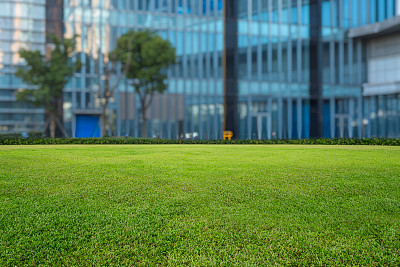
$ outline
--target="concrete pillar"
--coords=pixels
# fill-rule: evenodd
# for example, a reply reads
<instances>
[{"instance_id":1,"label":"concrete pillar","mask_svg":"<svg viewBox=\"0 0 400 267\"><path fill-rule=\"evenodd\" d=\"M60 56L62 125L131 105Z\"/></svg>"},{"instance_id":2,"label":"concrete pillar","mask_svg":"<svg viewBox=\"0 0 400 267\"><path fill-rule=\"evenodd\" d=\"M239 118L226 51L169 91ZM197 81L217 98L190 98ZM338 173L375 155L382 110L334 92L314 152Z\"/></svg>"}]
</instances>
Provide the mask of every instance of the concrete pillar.
<instances>
[{"instance_id":1,"label":"concrete pillar","mask_svg":"<svg viewBox=\"0 0 400 267\"><path fill-rule=\"evenodd\" d=\"M372 96L370 99L370 109L371 113L370 117L371 125L371 137L378 137L378 129L379 125L377 104L376 103L377 101L376 96ZM374 113L374 115L372 118L372 113Z\"/></svg>"},{"instance_id":2,"label":"concrete pillar","mask_svg":"<svg viewBox=\"0 0 400 267\"><path fill-rule=\"evenodd\" d=\"M301 139L302 137L302 105L302 100L303 99L299 98L297 100L297 127L298 139Z\"/></svg>"},{"instance_id":3,"label":"concrete pillar","mask_svg":"<svg viewBox=\"0 0 400 267\"><path fill-rule=\"evenodd\" d=\"M336 118L335 113L335 99L336 98L332 97L330 99L330 126L331 138L335 138L336 129L335 124L336 124L335 122Z\"/></svg>"},{"instance_id":4,"label":"concrete pillar","mask_svg":"<svg viewBox=\"0 0 400 267\"><path fill-rule=\"evenodd\" d=\"M267 129L268 127L267 132L268 136L267 136L269 140L272 139L272 116L270 112L269 114L266 119L267 119Z\"/></svg>"},{"instance_id":5,"label":"concrete pillar","mask_svg":"<svg viewBox=\"0 0 400 267\"><path fill-rule=\"evenodd\" d=\"M198 119L199 125L198 124L199 133L199 139L204 139L204 135L203 122L202 112L203 108L203 97L202 95L198 97L200 98L199 109Z\"/></svg>"},{"instance_id":6,"label":"concrete pillar","mask_svg":"<svg viewBox=\"0 0 400 267\"><path fill-rule=\"evenodd\" d=\"M358 133L358 138L362 138L362 134L363 120L363 101L361 95L358 99L357 110L358 108L358 129L357 127Z\"/></svg>"},{"instance_id":7,"label":"concrete pillar","mask_svg":"<svg viewBox=\"0 0 400 267\"><path fill-rule=\"evenodd\" d=\"M367 120L367 124L365 126L364 124L365 130L364 136L367 138L370 138L371 136L372 129L371 112L370 108L371 104L370 99L369 97L366 98L365 111L366 116L365 119Z\"/></svg>"},{"instance_id":8,"label":"concrete pillar","mask_svg":"<svg viewBox=\"0 0 400 267\"><path fill-rule=\"evenodd\" d=\"M288 139L292 139L292 126L293 122L292 118L293 114L292 107L292 100L290 97L287 101L287 107L288 119L287 124L288 122L288 128L287 126L288 132Z\"/></svg>"},{"instance_id":9,"label":"concrete pillar","mask_svg":"<svg viewBox=\"0 0 400 267\"><path fill-rule=\"evenodd\" d=\"M282 139L283 127L283 106L282 99L280 96L278 99L278 139Z\"/></svg>"},{"instance_id":10,"label":"concrete pillar","mask_svg":"<svg viewBox=\"0 0 400 267\"><path fill-rule=\"evenodd\" d=\"M396 0L396 15L399 16L400 16L400 0Z\"/></svg>"},{"instance_id":11,"label":"concrete pillar","mask_svg":"<svg viewBox=\"0 0 400 267\"><path fill-rule=\"evenodd\" d=\"M395 105L393 104L395 104L394 99L395 101L395 97L389 96L388 95L387 104L388 107L387 112L388 130L388 137L390 138L394 138L395 136L395 118L394 114L395 108L394 110Z\"/></svg>"},{"instance_id":12,"label":"concrete pillar","mask_svg":"<svg viewBox=\"0 0 400 267\"><path fill-rule=\"evenodd\" d=\"M261 115L257 115L257 130L258 140L261 140L262 136L262 117Z\"/></svg>"},{"instance_id":13,"label":"concrete pillar","mask_svg":"<svg viewBox=\"0 0 400 267\"><path fill-rule=\"evenodd\" d=\"M268 108L267 126L267 137L268 139L272 139L272 99L270 96L268 99L268 105L267 110Z\"/></svg>"},{"instance_id":14,"label":"concrete pillar","mask_svg":"<svg viewBox=\"0 0 400 267\"><path fill-rule=\"evenodd\" d=\"M353 138L353 131L354 113L354 99L352 98L350 99L349 100L349 108L348 125L348 134L349 138Z\"/></svg>"},{"instance_id":15,"label":"concrete pillar","mask_svg":"<svg viewBox=\"0 0 400 267\"><path fill-rule=\"evenodd\" d=\"M75 138L76 136L75 137L76 131L76 114L73 114L72 119L72 137ZM102 133L102 128L101 131Z\"/></svg>"},{"instance_id":16,"label":"concrete pillar","mask_svg":"<svg viewBox=\"0 0 400 267\"><path fill-rule=\"evenodd\" d=\"M344 138L344 118L342 113L339 117L338 115L339 121L339 138Z\"/></svg>"}]
</instances>

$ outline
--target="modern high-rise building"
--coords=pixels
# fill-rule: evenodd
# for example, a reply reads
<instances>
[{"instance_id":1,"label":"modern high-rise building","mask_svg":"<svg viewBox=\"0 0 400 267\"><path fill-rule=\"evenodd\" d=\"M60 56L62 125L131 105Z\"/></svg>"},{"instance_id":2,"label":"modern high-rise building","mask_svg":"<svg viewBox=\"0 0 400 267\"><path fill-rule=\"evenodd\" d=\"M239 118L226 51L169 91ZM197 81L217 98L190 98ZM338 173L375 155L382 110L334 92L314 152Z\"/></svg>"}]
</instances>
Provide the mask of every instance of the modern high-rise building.
<instances>
[{"instance_id":1,"label":"modern high-rise building","mask_svg":"<svg viewBox=\"0 0 400 267\"><path fill-rule=\"evenodd\" d=\"M100 107L102 67L107 61L107 54L115 48L118 37L130 30L152 29L176 48L178 63L168 69L168 89L164 94L156 96L148 112L147 137L202 139L221 139L223 130L232 130L236 139L268 139L330 137L400 137L400 0L146 0L1 0L0 5L0 132L40 130L44 123L43 111L15 101L15 92L25 86L13 74L18 64L23 64L18 55L18 48L25 47L46 51L46 31L69 38L79 34L76 57L85 65L66 86L64 98L64 125L70 136L95 136L99 134L101 115ZM140 105L129 80L124 80L113 94L109 107L111 128L108 135L139 137L141 132Z\"/></svg>"}]
</instances>

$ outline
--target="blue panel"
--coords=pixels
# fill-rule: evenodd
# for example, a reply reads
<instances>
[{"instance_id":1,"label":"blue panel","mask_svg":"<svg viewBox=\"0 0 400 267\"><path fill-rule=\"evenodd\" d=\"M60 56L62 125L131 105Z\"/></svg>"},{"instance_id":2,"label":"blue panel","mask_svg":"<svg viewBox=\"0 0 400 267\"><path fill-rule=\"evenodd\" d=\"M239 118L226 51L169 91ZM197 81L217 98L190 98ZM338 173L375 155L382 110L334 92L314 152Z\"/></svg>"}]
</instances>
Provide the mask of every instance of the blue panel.
<instances>
[{"instance_id":1,"label":"blue panel","mask_svg":"<svg viewBox=\"0 0 400 267\"><path fill-rule=\"evenodd\" d=\"M380 22L385 20L386 18L386 1L384 0L378 0L378 21Z\"/></svg>"},{"instance_id":2,"label":"blue panel","mask_svg":"<svg viewBox=\"0 0 400 267\"><path fill-rule=\"evenodd\" d=\"M387 17L386 17L387 19L393 17L395 14L395 1L391 0L389 0L387 4Z\"/></svg>"},{"instance_id":3,"label":"blue panel","mask_svg":"<svg viewBox=\"0 0 400 267\"><path fill-rule=\"evenodd\" d=\"M322 26L327 27L331 26L331 12L332 14L330 7L330 2L323 2L322 5L322 15L321 13Z\"/></svg>"},{"instance_id":4,"label":"blue panel","mask_svg":"<svg viewBox=\"0 0 400 267\"><path fill-rule=\"evenodd\" d=\"M76 115L76 126L75 137L80 138L96 137L100 137L99 116L87 115Z\"/></svg>"},{"instance_id":5,"label":"blue panel","mask_svg":"<svg viewBox=\"0 0 400 267\"><path fill-rule=\"evenodd\" d=\"M328 103L324 103L323 108L323 137L326 138L331 138L330 123L330 104Z\"/></svg>"},{"instance_id":6,"label":"blue panel","mask_svg":"<svg viewBox=\"0 0 400 267\"><path fill-rule=\"evenodd\" d=\"M378 10L376 1L378 0L370 0L370 23L375 23L377 20L377 10Z\"/></svg>"},{"instance_id":7,"label":"blue panel","mask_svg":"<svg viewBox=\"0 0 400 267\"><path fill-rule=\"evenodd\" d=\"M367 1L361 1L359 10L363 11L360 13L361 19L361 26L368 24L367 19L367 12L363 12L367 10Z\"/></svg>"},{"instance_id":8,"label":"blue panel","mask_svg":"<svg viewBox=\"0 0 400 267\"><path fill-rule=\"evenodd\" d=\"M342 24L344 28L349 28L349 22L350 18L349 9L349 0L343 0L343 24Z\"/></svg>"},{"instance_id":9,"label":"blue panel","mask_svg":"<svg viewBox=\"0 0 400 267\"><path fill-rule=\"evenodd\" d=\"M223 1L222 0L218 0L218 10L223 10Z\"/></svg>"},{"instance_id":10,"label":"blue panel","mask_svg":"<svg viewBox=\"0 0 400 267\"><path fill-rule=\"evenodd\" d=\"M359 4L357 0L353 0L352 3L352 15L351 13L352 21L352 27L356 27L359 26L358 23L358 16L360 12L359 8ZM362 13L365 13L365 11L362 11Z\"/></svg>"}]
</instances>

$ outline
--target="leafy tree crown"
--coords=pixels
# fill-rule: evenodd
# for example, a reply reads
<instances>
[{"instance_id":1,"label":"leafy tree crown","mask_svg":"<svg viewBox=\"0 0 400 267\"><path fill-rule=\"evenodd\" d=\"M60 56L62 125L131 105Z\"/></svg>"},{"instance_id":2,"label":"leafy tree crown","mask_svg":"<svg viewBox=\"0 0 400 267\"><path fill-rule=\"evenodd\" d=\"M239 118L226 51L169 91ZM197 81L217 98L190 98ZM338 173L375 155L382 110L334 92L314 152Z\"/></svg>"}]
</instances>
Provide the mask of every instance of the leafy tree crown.
<instances>
[{"instance_id":1,"label":"leafy tree crown","mask_svg":"<svg viewBox=\"0 0 400 267\"><path fill-rule=\"evenodd\" d=\"M26 89L17 93L17 100L29 102L33 105L39 107L51 108L56 100L61 97L65 86L74 73L80 69L82 65L79 59L73 64L70 59L76 47L75 38L61 40L54 35L50 35L51 42L53 46L49 59L47 60L45 55L42 55L40 51L30 51L26 49L22 49L19 51L20 57L24 59L27 65L19 67L16 72L16 76L21 78L24 83L36 87L36 89Z\"/></svg>"},{"instance_id":2,"label":"leafy tree crown","mask_svg":"<svg viewBox=\"0 0 400 267\"><path fill-rule=\"evenodd\" d=\"M166 69L172 64L176 63L175 49L168 40L164 40L154 32L147 30L143 31L130 31L120 37L117 43L117 48L112 52L110 56L112 60L119 59L124 64L130 59L129 67L126 75L128 79L134 79L138 82L135 85L136 91L140 89L145 91L145 93L152 93L157 92L162 93L167 87L164 82L167 78Z\"/></svg>"}]
</instances>

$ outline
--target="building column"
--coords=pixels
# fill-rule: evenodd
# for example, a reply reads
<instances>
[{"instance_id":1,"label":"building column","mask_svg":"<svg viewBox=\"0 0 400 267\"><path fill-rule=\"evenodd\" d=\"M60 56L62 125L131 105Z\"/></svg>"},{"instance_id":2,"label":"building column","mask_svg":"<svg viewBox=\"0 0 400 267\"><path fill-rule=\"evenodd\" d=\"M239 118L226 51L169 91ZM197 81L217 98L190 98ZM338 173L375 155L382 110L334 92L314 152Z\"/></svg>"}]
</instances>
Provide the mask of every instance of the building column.
<instances>
[{"instance_id":1,"label":"building column","mask_svg":"<svg viewBox=\"0 0 400 267\"><path fill-rule=\"evenodd\" d=\"M272 138L272 115L270 114L266 117L267 123L267 137L270 141Z\"/></svg>"},{"instance_id":2,"label":"building column","mask_svg":"<svg viewBox=\"0 0 400 267\"><path fill-rule=\"evenodd\" d=\"M367 97L366 100L365 107L365 111L366 117L365 117L367 124L365 124L364 136L367 138L370 138L371 136L371 131L372 127L371 123L371 114L370 105L371 107L370 97ZM364 126L364 121L363 124Z\"/></svg>"},{"instance_id":3,"label":"building column","mask_svg":"<svg viewBox=\"0 0 400 267\"><path fill-rule=\"evenodd\" d=\"M309 79L310 83L309 87L310 103L310 138L321 138L323 135L323 113L322 90L322 67L323 49L321 41L321 29L320 31L321 23L321 1L315 0L309 0L310 10L309 18L310 22L310 47L309 60L310 64L309 71Z\"/></svg>"},{"instance_id":4,"label":"building column","mask_svg":"<svg viewBox=\"0 0 400 267\"><path fill-rule=\"evenodd\" d=\"M168 119L167 122L167 134L166 138L169 139L171 139L171 131L172 133L171 124L171 120Z\"/></svg>"},{"instance_id":5,"label":"building column","mask_svg":"<svg viewBox=\"0 0 400 267\"><path fill-rule=\"evenodd\" d=\"M247 137L250 141L251 138L252 124L251 104L251 95L248 95L247 100L247 127L248 131L247 133Z\"/></svg>"},{"instance_id":6,"label":"building column","mask_svg":"<svg viewBox=\"0 0 400 267\"><path fill-rule=\"evenodd\" d=\"M261 140L262 138L262 117L261 115L257 115L257 134L258 140Z\"/></svg>"},{"instance_id":7,"label":"building column","mask_svg":"<svg viewBox=\"0 0 400 267\"><path fill-rule=\"evenodd\" d=\"M377 107L379 123L378 126L382 132L380 134L378 129L378 133L379 137L387 137L388 133L387 111L387 107L386 96L384 95L380 95L378 96L377 97ZM380 114L379 111L382 111Z\"/></svg>"},{"instance_id":8,"label":"building column","mask_svg":"<svg viewBox=\"0 0 400 267\"><path fill-rule=\"evenodd\" d=\"M72 117L72 138L73 138L77 137L75 136L76 132L76 114L73 114Z\"/></svg>"},{"instance_id":9,"label":"building column","mask_svg":"<svg viewBox=\"0 0 400 267\"><path fill-rule=\"evenodd\" d=\"M376 102L377 102L376 96L372 96L370 99L371 103L370 104L370 108L372 108L374 115L374 117L370 120L373 121L373 124L371 124L371 137L378 137L378 130L379 124L378 115L378 111Z\"/></svg>"},{"instance_id":10,"label":"building column","mask_svg":"<svg viewBox=\"0 0 400 267\"><path fill-rule=\"evenodd\" d=\"M236 138L239 131L238 126L238 60L238 34L237 36L238 25L237 21L238 15L238 3L235 1L228 1L224 0L224 40L223 63L224 89L224 101L223 124L223 131L228 130L233 132L233 138Z\"/></svg>"},{"instance_id":11,"label":"building column","mask_svg":"<svg viewBox=\"0 0 400 267\"><path fill-rule=\"evenodd\" d=\"M203 121L202 114L203 101L203 97L202 93L199 97L200 101L198 106L199 106L198 122L199 122L198 128L199 130L198 137L201 141L204 137ZM198 85L201 86L201 85L202 84Z\"/></svg>"},{"instance_id":12,"label":"building column","mask_svg":"<svg viewBox=\"0 0 400 267\"><path fill-rule=\"evenodd\" d=\"M278 100L278 139L282 139L283 127L283 108L282 97L279 97Z\"/></svg>"},{"instance_id":13,"label":"building column","mask_svg":"<svg viewBox=\"0 0 400 267\"><path fill-rule=\"evenodd\" d=\"M348 134L349 138L353 138L353 130L354 112L354 100L355 99L351 98L349 100L349 107L348 124Z\"/></svg>"},{"instance_id":14,"label":"building column","mask_svg":"<svg viewBox=\"0 0 400 267\"><path fill-rule=\"evenodd\" d=\"M335 138L336 129L335 124L336 117L335 114L335 99L336 98L332 97L330 99L330 126L331 138Z\"/></svg>"},{"instance_id":15,"label":"building column","mask_svg":"<svg viewBox=\"0 0 400 267\"><path fill-rule=\"evenodd\" d=\"M344 127L345 129L344 124L344 118L343 114L339 114L341 115L338 115L339 123L339 138L344 138L344 129L345 131Z\"/></svg>"},{"instance_id":16,"label":"building column","mask_svg":"<svg viewBox=\"0 0 400 267\"><path fill-rule=\"evenodd\" d=\"M195 124L194 125L195 119L194 111L195 104L193 103L195 103L194 99L195 97L193 93L191 95L191 100L192 98L191 103L192 101L191 110L191 119L190 117L191 123L190 122L191 127L190 131L191 133L191 140L194 140ZM193 87L193 82L191 84Z\"/></svg>"},{"instance_id":17,"label":"building column","mask_svg":"<svg viewBox=\"0 0 400 267\"><path fill-rule=\"evenodd\" d=\"M267 137L269 140L272 139L272 99L270 96L268 99L268 104L267 108L268 112L268 115L266 119L267 127Z\"/></svg>"},{"instance_id":18,"label":"building column","mask_svg":"<svg viewBox=\"0 0 400 267\"><path fill-rule=\"evenodd\" d=\"M288 115L287 117L288 119L287 123L288 127L288 139L292 139L293 116L292 105L292 100L293 99L289 98L287 100L287 111Z\"/></svg>"},{"instance_id":19,"label":"building column","mask_svg":"<svg viewBox=\"0 0 400 267\"><path fill-rule=\"evenodd\" d=\"M358 111L358 128L357 126L358 132L358 138L362 138L362 134L363 120L363 100L361 95L358 99L358 103L357 107Z\"/></svg>"}]
</instances>

